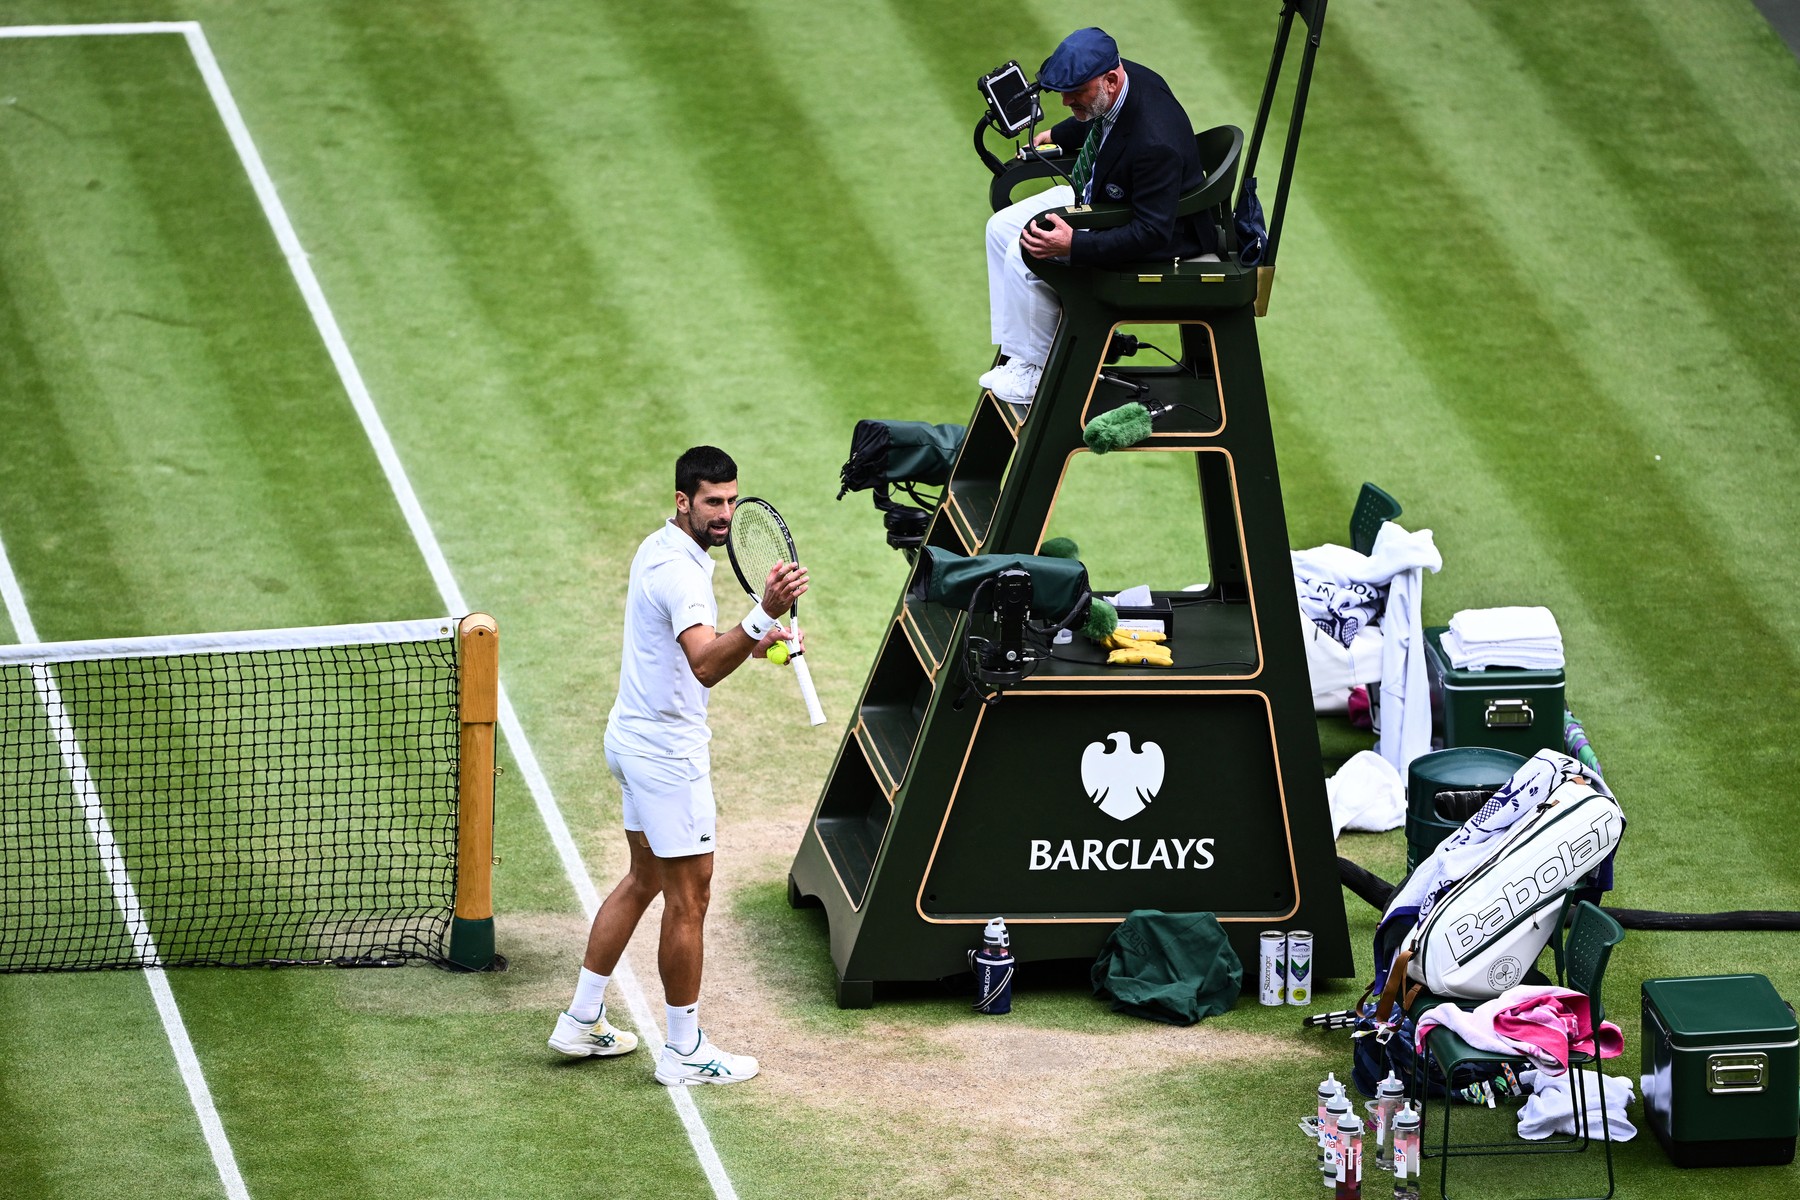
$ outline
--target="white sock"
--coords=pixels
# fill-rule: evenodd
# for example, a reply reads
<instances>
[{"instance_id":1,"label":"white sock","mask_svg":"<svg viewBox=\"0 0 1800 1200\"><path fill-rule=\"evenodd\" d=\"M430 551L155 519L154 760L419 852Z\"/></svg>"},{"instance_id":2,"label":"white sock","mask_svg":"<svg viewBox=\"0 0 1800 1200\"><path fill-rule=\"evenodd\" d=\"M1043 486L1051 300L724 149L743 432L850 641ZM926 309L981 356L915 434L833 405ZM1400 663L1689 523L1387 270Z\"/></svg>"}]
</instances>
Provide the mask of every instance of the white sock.
<instances>
[{"instance_id":1,"label":"white sock","mask_svg":"<svg viewBox=\"0 0 1800 1200\"><path fill-rule=\"evenodd\" d=\"M604 1013L604 994L610 980L610 976L599 975L583 967L580 971L578 983L572 1000L567 1011L572 1018L583 1024L594 1023Z\"/></svg>"},{"instance_id":2,"label":"white sock","mask_svg":"<svg viewBox=\"0 0 1800 1200\"><path fill-rule=\"evenodd\" d=\"M697 1012L698 1006L697 1002L691 1005L675 1006L665 1005L666 1019L668 1034L666 1043L680 1052L686 1053L698 1048L700 1038Z\"/></svg>"}]
</instances>

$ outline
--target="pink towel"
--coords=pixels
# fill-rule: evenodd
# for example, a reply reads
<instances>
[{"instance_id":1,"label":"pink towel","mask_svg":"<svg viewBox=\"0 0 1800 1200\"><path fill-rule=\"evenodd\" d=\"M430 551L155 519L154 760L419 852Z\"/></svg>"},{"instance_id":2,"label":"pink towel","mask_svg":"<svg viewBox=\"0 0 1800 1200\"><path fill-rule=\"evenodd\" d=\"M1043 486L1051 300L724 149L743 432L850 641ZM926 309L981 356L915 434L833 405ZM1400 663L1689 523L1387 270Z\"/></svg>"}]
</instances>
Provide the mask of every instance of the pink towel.
<instances>
[{"instance_id":1,"label":"pink towel","mask_svg":"<svg viewBox=\"0 0 1800 1200\"><path fill-rule=\"evenodd\" d=\"M1424 1012L1417 1025L1417 1042L1421 1050L1430 1027L1441 1024L1478 1049L1526 1057L1555 1074L1567 1070L1571 1049L1611 1058L1623 1053L1622 1031L1610 1021L1594 1028L1589 997L1570 989L1537 985L1520 985L1468 1012L1445 1003Z\"/></svg>"}]
</instances>

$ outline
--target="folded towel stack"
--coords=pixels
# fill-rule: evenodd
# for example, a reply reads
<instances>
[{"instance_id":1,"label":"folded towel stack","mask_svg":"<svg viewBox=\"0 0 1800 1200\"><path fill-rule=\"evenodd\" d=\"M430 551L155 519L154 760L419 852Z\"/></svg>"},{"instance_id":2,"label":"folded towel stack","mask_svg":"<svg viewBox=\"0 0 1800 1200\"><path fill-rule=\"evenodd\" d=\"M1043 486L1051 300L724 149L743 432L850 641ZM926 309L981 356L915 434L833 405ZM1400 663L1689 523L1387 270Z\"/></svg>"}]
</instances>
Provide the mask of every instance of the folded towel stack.
<instances>
[{"instance_id":1,"label":"folded towel stack","mask_svg":"<svg viewBox=\"0 0 1800 1200\"><path fill-rule=\"evenodd\" d=\"M1442 636L1442 645L1453 666L1459 669L1484 669L1492 666L1542 670L1562 669L1566 663L1560 631L1553 614L1545 607L1513 607L1459 611L1451 620L1448 631Z\"/></svg>"}]
</instances>

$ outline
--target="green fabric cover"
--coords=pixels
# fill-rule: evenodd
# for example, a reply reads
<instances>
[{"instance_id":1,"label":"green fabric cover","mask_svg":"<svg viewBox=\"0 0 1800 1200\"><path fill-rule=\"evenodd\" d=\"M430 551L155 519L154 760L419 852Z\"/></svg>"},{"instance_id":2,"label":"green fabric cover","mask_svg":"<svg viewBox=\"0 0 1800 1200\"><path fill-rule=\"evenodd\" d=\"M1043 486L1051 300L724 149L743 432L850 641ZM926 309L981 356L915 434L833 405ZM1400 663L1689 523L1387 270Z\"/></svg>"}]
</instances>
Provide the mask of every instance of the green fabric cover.
<instances>
[{"instance_id":1,"label":"green fabric cover","mask_svg":"<svg viewBox=\"0 0 1800 1200\"><path fill-rule=\"evenodd\" d=\"M1157 910L1134 910L1111 934L1092 968L1091 977L1096 996L1111 1000L1113 1010L1175 1025L1191 1025L1204 1018L1229 1011L1240 994L1243 976L1242 964L1213 913L1167 913Z\"/></svg>"},{"instance_id":2,"label":"green fabric cover","mask_svg":"<svg viewBox=\"0 0 1800 1200\"><path fill-rule=\"evenodd\" d=\"M1031 573L1033 599L1031 615L1038 620L1063 620L1089 589L1085 566L1078 560L1028 555L984 555L965 557L938 547L926 547L912 590L928 601L967 612L979 585L1005 570L1017 568Z\"/></svg>"},{"instance_id":3,"label":"green fabric cover","mask_svg":"<svg viewBox=\"0 0 1800 1200\"><path fill-rule=\"evenodd\" d=\"M966 427L958 424L932 424L910 421L887 421L888 443L884 475L889 482L909 482L931 486L947 483L966 432Z\"/></svg>"}]
</instances>

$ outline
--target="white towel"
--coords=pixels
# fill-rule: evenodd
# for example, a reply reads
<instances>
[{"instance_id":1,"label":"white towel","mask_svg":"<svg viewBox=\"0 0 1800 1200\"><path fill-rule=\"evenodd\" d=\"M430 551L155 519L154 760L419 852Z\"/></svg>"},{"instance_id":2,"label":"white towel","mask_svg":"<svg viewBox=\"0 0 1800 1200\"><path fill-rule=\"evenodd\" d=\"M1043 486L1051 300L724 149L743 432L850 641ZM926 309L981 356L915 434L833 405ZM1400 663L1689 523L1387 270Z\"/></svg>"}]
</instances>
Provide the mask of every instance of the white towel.
<instances>
[{"instance_id":1,"label":"white towel","mask_svg":"<svg viewBox=\"0 0 1800 1200\"><path fill-rule=\"evenodd\" d=\"M1542 1071L1521 1072L1521 1081L1533 1090L1518 1113L1518 1134L1528 1140L1541 1140L1555 1134L1577 1134L1572 1072L1554 1076ZM1638 1131L1626 1115L1626 1107L1633 1099L1633 1085L1627 1077L1599 1076L1591 1070L1582 1069L1585 1098L1584 1108L1590 1137L1602 1138L1600 1085L1605 1087L1605 1119L1611 1138L1615 1142L1630 1141Z\"/></svg>"},{"instance_id":2,"label":"white towel","mask_svg":"<svg viewBox=\"0 0 1800 1200\"><path fill-rule=\"evenodd\" d=\"M1382 625L1384 633L1379 751L1403 776L1413 758L1430 751L1431 721L1421 617L1422 576L1425 569L1436 573L1443 564L1430 530L1409 532L1390 520L1381 526L1370 556L1372 571L1392 575Z\"/></svg>"},{"instance_id":3,"label":"white towel","mask_svg":"<svg viewBox=\"0 0 1800 1200\"><path fill-rule=\"evenodd\" d=\"M1565 664L1563 641L1553 614L1547 608L1515 606L1461 611L1453 616L1441 642L1446 655L1456 669L1480 669L1506 667L1547 670L1561 669Z\"/></svg>"},{"instance_id":4,"label":"white towel","mask_svg":"<svg viewBox=\"0 0 1800 1200\"><path fill-rule=\"evenodd\" d=\"M1349 646L1345 646L1302 612L1299 616L1313 695L1315 713L1342 715L1347 712L1350 693L1355 686L1380 682L1383 636L1380 626L1363 626Z\"/></svg>"},{"instance_id":5,"label":"white towel","mask_svg":"<svg viewBox=\"0 0 1800 1200\"><path fill-rule=\"evenodd\" d=\"M1372 751L1362 751L1351 757L1326 783L1329 804L1334 830L1334 839L1346 829L1375 832L1396 828L1404 823L1406 812L1403 783L1399 772L1385 759Z\"/></svg>"},{"instance_id":6,"label":"white towel","mask_svg":"<svg viewBox=\"0 0 1800 1200\"><path fill-rule=\"evenodd\" d=\"M1560 640L1560 631L1553 614L1544 606L1512 606L1495 608L1462 610L1453 616L1450 626L1460 637L1472 642L1530 641L1540 639Z\"/></svg>"}]
</instances>

